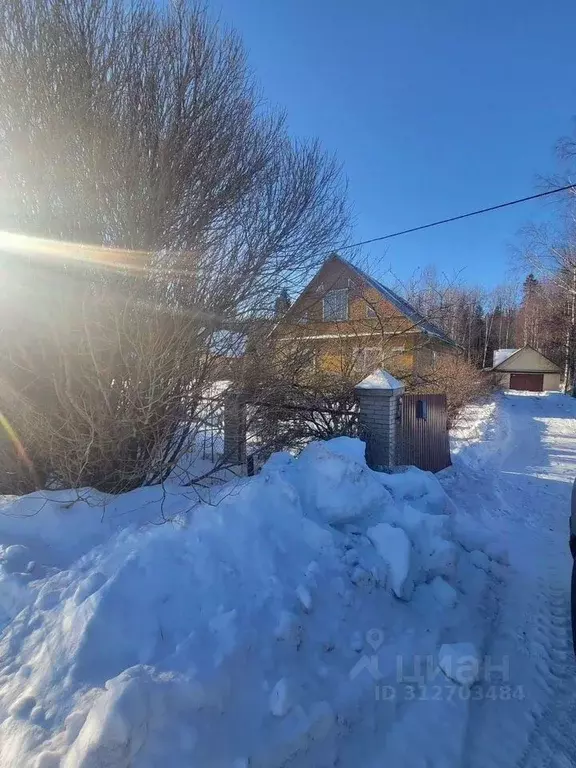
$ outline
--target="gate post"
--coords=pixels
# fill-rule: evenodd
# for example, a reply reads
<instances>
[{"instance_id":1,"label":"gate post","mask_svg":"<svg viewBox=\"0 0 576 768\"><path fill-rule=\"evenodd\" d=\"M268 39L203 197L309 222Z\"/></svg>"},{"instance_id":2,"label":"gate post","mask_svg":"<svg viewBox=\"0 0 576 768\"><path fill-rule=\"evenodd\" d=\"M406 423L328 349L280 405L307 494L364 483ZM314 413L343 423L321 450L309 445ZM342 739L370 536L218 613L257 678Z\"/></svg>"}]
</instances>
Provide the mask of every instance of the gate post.
<instances>
[{"instance_id":1,"label":"gate post","mask_svg":"<svg viewBox=\"0 0 576 768\"><path fill-rule=\"evenodd\" d=\"M246 403L244 397L239 394L230 394L225 397L224 406L224 460L227 464L242 465L246 462Z\"/></svg>"},{"instance_id":2,"label":"gate post","mask_svg":"<svg viewBox=\"0 0 576 768\"><path fill-rule=\"evenodd\" d=\"M386 467L392 467L396 462L396 455L398 420L401 397L405 390L405 386L382 368L367 377L355 387L355 393L359 408L359 421L366 444L366 458L369 467L376 470Z\"/></svg>"}]
</instances>

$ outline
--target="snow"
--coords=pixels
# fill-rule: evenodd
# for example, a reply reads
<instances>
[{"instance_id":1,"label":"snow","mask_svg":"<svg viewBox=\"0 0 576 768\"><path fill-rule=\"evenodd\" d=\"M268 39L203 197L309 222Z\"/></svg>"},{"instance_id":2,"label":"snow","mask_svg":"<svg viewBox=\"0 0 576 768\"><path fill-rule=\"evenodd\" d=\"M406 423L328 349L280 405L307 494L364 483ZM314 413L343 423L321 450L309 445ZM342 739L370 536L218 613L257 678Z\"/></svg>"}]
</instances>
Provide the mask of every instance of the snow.
<instances>
[{"instance_id":1,"label":"snow","mask_svg":"<svg viewBox=\"0 0 576 768\"><path fill-rule=\"evenodd\" d=\"M387 523L381 523L367 530L367 535L374 545L377 551L389 568L389 573L392 589L395 595L402 599L409 599L413 590L413 583L410 579L410 570L412 549L410 541L403 529L395 527Z\"/></svg>"},{"instance_id":2,"label":"snow","mask_svg":"<svg viewBox=\"0 0 576 768\"><path fill-rule=\"evenodd\" d=\"M483 608L495 577L476 567L466 549L456 540L456 509L434 476L412 468L397 474L375 473L366 466L361 442L343 438L308 446L298 458L276 454L255 478L240 478L212 491L208 504L179 486L142 489L113 498L87 489L2 499L0 524L0 765L29 766L144 768L161 765L281 766L289 762L297 766L411 764L407 758L444 760L457 740L463 750L468 702L439 701L422 713L422 703L405 698L405 680L399 678L398 659L435 658L446 641L483 643L491 621ZM381 697L380 690L392 690L405 715ZM420 738L415 741L409 729L421 725Z\"/></svg>"},{"instance_id":3,"label":"snow","mask_svg":"<svg viewBox=\"0 0 576 768\"><path fill-rule=\"evenodd\" d=\"M435 599L439 602L440 605L446 608L451 608L456 605L458 597L456 590L440 576L437 576L432 580L431 585Z\"/></svg>"},{"instance_id":4,"label":"snow","mask_svg":"<svg viewBox=\"0 0 576 768\"><path fill-rule=\"evenodd\" d=\"M312 610L312 597L309 590L302 584L297 587L296 592L297 596L302 607L305 612L308 613Z\"/></svg>"},{"instance_id":5,"label":"snow","mask_svg":"<svg viewBox=\"0 0 576 768\"><path fill-rule=\"evenodd\" d=\"M493 367L497 367L514 354L520 350L517 348L512 349L508 348L509 349L495 349L493 355Z\"/></svg>"},{"instance_id":6,"label":"snow","mask_svg":"<svg viewBox=\"0 0 576 768\"><path fill-rule=\"evenodd\" d=\"M452 459L459 465L482 467L486 461L492 460L495 455L503 451L506 447L506 436L498 426L502 417L500 408L501 400L497 399L466 406L460 414L450 434L450 443Z\"/></svg>"},{"instance_id":7,"label":"snow","mask_svg":"<svg viewBox=\"0 0 576 768\"><path fill-rule=\"evenodd\" d=\"M340 436L332 439L328 442L322 443L316 443L317 449L321 447L333 455L356 462L361 466L365 465L365 458L366 448L365 443L357 439L344 436ZM288 454L277 454L277 456L285 456Z\"/></svg>"},{"instance_id":8,"label":"snow","mask_svg":"<svg viewBox=\"0 0 576 768\"><path fill-rule=\"evenodd\" d=\"M368 469L363 457L364 445L349 438L337 438L325 443L315 442L306 447L299 456L298 460L287 463L279 470L282 476L288 478L297 474L297 481L304 505L311 517L321 522L340 525L373 515L379 515L382 507L393 506L392 498L383 486L377 474ZM278 457L273 457L273 468L277 467L279 463ZM359 446L351 450L350 445L355 442ZM265 474L269 474L269 470L265 469Z\"/></svg>"},{"instance_id":9,"label":"snow","mask_svg":"<svg viewBox=\"0 0 576 768\"><path fill-rule=\"evenodd\" d=\"M463 686L470 686L477 681L480 673L480 658L476 646L472 643L461 642L453 644L443 644L440 649L439 654L439 666L447 677L452 680Z\"/></svg>"},{"instance_id":10,"label":"snow","mask_svg":"<svg viewBox=\"0 0 576 768\"><path fill-rule=\"evenodd\" d=\"M403 390L405 389L404 385L388 372L383 369L379 369L366 377L355 387L358 389L378 389L396 391Z\"/></svg>"},{"instance_id":11,"label":"snow","mask_svg":"<svg viewBox=\"0 0 576 768\"><path fill-rule=\"evenodd\" d=\"M534 394L512 392L497 395L492 403L484 403L471 411L467 429L457 428L452 444L457 446L453 466L438 476L453 505L453 521L455 536L467 552L476 576L469 572L466 579L489 580L491 596L483 608L490 615L493 628L483 645L475 638L446 634L445 643L472 642L482 650L483 667L479 681L472 687L471 698L478 688L468 735L467 765L500 768L538 768L543 765L576 766L576 738L573 727L576 710L576 665L571 645L570 620L570 581L572 562L568 546L568 526L571 486L576 474L576 399L556 393Z\"/></svg>"},{"instance_id":12,"label":"snow","mask_svg":"<svg viewBox=\"0 0 576 768\"><path fill-rule=\"evenodd\" d=\"M38 561L38 568L64 567L97 545L107 541L113 533L131 524L160 523L167 518L176 518L178 514L198 502L197 492L158 486L147 491L145 500L141 491L137 490L118 496L100 493L85 488L73 490L36 492L22 497L0 496L0 546L8 547L12 544L27 548L27 554L23 559ZM5 560L8 549L4 549L0 554L0 559Z\"/></svg>"},{"instance_id":13,"label":"snow","mask_svg":"<svg viewBox=\"0 0 576 768\"><path fill-rule=\"evenodd\" d=\"M237 478L203 496L174 484L113 497L86 489L0 498L0 765L39 768L242 766L417 766L519 768L576 765L574 662L569 640L571 560L567 544L571 483L576 472L576 400L559 394L530 396L507 393L468 408L451 435L454 464L436 476L410 467L394 473L374 473L365 464L363 443L347 438L309 445L298 457L275 453L255 478Z\"/></svg>"},{"instance_id":14,"label":"snow","mask_svg":"<svg viewBox=\"0 0 576 768\"><path fill-rule=\"evenodd\" d=\"M270 713L276 717L284 717L288 712L292 705L292 698L289 691L289 684L286 678L282 678L275 685L270 696Z\"/></svg>"}]
</instances>

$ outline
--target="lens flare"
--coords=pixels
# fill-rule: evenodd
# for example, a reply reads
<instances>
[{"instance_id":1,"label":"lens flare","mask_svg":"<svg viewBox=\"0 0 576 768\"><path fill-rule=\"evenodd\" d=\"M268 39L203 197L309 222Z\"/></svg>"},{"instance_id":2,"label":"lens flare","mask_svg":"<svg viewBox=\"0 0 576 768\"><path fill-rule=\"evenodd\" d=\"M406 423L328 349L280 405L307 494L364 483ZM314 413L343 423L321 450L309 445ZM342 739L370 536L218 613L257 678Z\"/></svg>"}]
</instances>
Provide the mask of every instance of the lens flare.
<instances>
[{"instance_id":1,"label":"lens flare","mask_svg":"<svg viewBox=\"0 0 576 768\"><path fill-rule=\"evenodd\" d=\"M17 434L3 413L0 410L0 427L4 429L5 433L7 434L14 447L18 457L29 469L33 474L34 470L34 467L32 462L26 452L26 451Z\"/></svg>"}]
</instances>

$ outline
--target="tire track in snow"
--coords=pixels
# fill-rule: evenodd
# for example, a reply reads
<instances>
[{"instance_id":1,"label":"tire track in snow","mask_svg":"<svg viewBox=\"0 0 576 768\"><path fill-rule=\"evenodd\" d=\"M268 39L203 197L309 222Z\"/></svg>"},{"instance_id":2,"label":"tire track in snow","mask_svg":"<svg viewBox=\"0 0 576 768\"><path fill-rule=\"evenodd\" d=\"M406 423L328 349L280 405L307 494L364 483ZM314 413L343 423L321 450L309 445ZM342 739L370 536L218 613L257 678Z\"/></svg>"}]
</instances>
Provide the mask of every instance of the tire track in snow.
<instances>
[{"instance_id":1,"label":"tire track in snow","mask_svg":"<svg viewBox=\"0 0 576 768\"><path fill-rule=\"evenodd\" d=\"M548 705L537 722L521 759L518 763L518 768L567 768L576 764L576 665L572 651L570 617L570 602L565 587L555 587L550 590L550 624L542 626L542 633L552 639L549 648L549 674L547 680L552 686Z\"/></svg>"},{"instance_id":2,"label":"tire track in snow","mask_svg":"<svg viewBox=\"0 0 576 768\"><path fill-rule=\"evenodd\" d=\"M494 631L484 650L497 665L508 658L510 672L508 681L493 675L490 681L496 688L497 700L471 701L466 746L462 764L470 768L563 768L576 765L576 667L571 650L569 584L563 565L566 553L559 550L558 524L562 521L564 488L556 486L554 495L548 490L548 484L526 467L517 472L518 456L524 455L528 466L548 466L547 455L553 446L538 433L535 438L534 416L540 420L548 414L548 403L534 399L504 402L497 415L501 418L499 449L491 455L482 473L494 501L489 523L492 528L499 528L502 538L520 536L525 546L525 560L538 551L545 571L535 577L539 563L525 563L522 558L522 545L516 547L500 609L494 619ZM524 697L506 699L507 683ZM485 501L480 515L486 519Z\"/></svg>"}]
</instances>

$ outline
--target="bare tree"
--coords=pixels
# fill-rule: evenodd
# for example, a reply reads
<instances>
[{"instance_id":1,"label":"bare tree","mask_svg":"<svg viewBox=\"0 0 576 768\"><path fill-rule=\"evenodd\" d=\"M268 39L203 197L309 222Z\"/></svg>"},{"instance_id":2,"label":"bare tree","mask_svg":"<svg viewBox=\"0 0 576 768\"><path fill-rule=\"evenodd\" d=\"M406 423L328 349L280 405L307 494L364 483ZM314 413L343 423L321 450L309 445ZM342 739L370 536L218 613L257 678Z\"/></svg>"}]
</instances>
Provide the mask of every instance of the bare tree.
<instances>
[{"instance_id":1,"label":"bare tree","mask_svg":"<svg viewBox=\"0 0 576 768\"><path fill-rule=\"evenodd\" d=\"M524 334L524 343L529 343L546 353L564 369L564 389L568 389L574 374L574 348L576 340L576 234L572 219L572 198L568 199L555 222L526 226L521 233L521 244L516 250L516 258L532 271L525 282L525 293L521 311ZM529 286L536 295L527 295L526 286L531 279Z\"/></svg>"},{"instance_id":2,"label":"bare tree","mask_svg":"<svg viewBox=\"0 0 576 768\"><path fill-rule=\"evenodd\" d=\"M199 404L205 390L234 356L234 338L252 338L271 313L280 288L296 289L321 260L330 244L346 236L348 224L345 187L338 164L314 142L293 142L286 135L283 117L267 109L248 71L242 46L235 34L221 30L197 4L180 0L164 8L142 0L7 0L0 6L0 84L4 101L0 116L0 227L25 237L0 236L4 290L14 298L1 307L0 373L4 384L0 405L36 471L29 484L91 484L111 491L164 480L189 444L205 410Z\"/></svg>"},{"instance_id":3,"label":"bare tree","mask_svg":"<svg viewBox=\"0 0 576 768\"><path fill-rule=\"evenodd\" d=\"M465 406L485 398L495 389L491 374L482 371L476 366L467 361L464 356L455 356L441 358L420 384L417 391L435 393L440 392L446 394L449 425L453 426L458 420Z\"/></svg>"}]
</instances>

